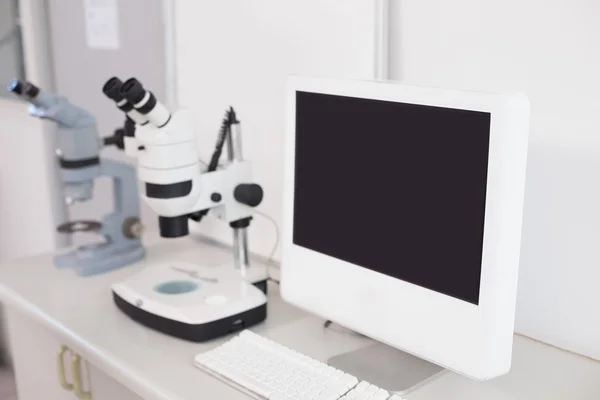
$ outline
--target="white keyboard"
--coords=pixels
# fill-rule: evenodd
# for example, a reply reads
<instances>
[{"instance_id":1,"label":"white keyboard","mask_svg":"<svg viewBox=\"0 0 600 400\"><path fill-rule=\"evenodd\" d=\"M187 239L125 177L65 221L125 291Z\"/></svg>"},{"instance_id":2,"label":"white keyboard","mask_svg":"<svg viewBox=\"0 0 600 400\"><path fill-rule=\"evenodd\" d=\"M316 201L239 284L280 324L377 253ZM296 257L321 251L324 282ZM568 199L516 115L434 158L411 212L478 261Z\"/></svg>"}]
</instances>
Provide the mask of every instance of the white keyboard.
<instances>
[{"instance_id":1,"label":"white keyboard","mask_svg":"<svg viewBox=\"0 0 600 400\"><path fill-rule=\"evenodd\" d=\"M392 396L386 391L343 372L247 330L245 330L224 344L210 351L195 356L195 363L199 368L258 399L279 400L336 400L340 399L373 400L403 400L398 395Z\"/></svg>"}]
</instances>

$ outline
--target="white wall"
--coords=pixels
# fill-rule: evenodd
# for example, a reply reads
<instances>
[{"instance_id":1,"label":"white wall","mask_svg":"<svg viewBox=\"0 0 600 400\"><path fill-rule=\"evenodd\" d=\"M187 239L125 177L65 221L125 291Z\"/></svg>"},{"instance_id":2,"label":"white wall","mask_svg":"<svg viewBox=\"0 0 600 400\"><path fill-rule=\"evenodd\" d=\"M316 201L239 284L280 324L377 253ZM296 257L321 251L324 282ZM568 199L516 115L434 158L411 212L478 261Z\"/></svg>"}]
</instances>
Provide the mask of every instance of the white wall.
<instances>
[{"instance_id":1,"label":"white wall","mask_svg":"<svg viewBox=\"0 0 600 400\"><path fill-rule=\"evenodd\" d=\"M178 103L194 111L201 156L206 162L210 159L223 115L229 105L235 108L242 123L244 156L253 162L254 175L265 190L265 199L259 208L281 222L281 213L284 113L286 77L291 73L315 75L334 75L348 77L373 78L377 70L377 52L375 43L376 1L346 0L342 3L338 0L258 0L251 2L244 0L228 0L215 2L175 2ZM250 249L266 256L270 253L275 241L274 228L269 222L257 215L250 228ZM227 223L206 218L198 229L223 241L231 242L232 232Z\"/></svg>"},{"instance_id":2,"label":"white wall","mask_svg":"<svg viewBox=\"0 0 600 400\"><path fill-rule=\"evenodd\" d=\"M517 316L517 331L567 349L600 359L600 198L600 24L600 2L593 0L515 0L493 1L467 0L405 0L392 2L391 63L391 77L408 83L482 90L523 91L529 95L532 107L530 148L524 222L521 272Z\"/></svg>"}]
</instances>

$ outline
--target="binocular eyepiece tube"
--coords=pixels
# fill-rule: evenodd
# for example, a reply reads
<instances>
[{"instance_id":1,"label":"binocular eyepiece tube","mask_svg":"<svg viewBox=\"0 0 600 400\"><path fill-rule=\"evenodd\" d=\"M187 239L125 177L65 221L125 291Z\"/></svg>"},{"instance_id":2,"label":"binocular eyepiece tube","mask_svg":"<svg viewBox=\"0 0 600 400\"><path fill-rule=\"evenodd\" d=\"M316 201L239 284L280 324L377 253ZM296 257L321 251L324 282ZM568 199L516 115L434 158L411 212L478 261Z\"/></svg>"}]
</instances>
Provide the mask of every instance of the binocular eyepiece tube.
<instances>
[{"instance_id":1,"label":"binocular eyepiece tube","mask_svg":"<svg viewBox=\"0 0 600 400\"><path fill-rule=\"evenodd\" d=\"M27 81L22 81L15 78L10 81L7 86L7 90L15 94L24 100L30 101L36 98L40 93L40 89L33 84Z\"/></svg>"},{"instance_id":2,"label":"binocular eyepiece tube","mask_svg":"<svg viewBox=\"0 0 600 400\"><path fill-rule=\"evenodd\" d=\"M121 93L121 88L123 83L120 79L116 77L112 77L105 83L102 89L103 93L110 99L114 101L120 110L127 113L133 109L133 104L129 103Z\"/></svg>"},{"instance_id":3,"label":"binocular eyepiece tube","mask_svg":"<svg viewBox=\"0 0 600 400\"><path fill-rule=\"evenodd\" d=\"M144 125L148 123L147 118L135 110L134 105L130 102L121 94L121 90L123 83L118 77L111 77L104 85L102 89L103 93L110 99L114 101L118 109L122 111L137 124Z\"/></svg>"},{"instance_id":4,"label":"binocular eyepiece tube","mask_svg":"<svg viewBox=\"0 0 600 400\"><path fill-rule=\"evenodd\" d=\"M170 121L171 115L167 108L158 101L152 92L146 90L138 80L134 78L129 79L123 83L117 78L111 78L104 86L103 90L105 94L119 104L124 100L141 115L154 125L159 128L163 127Z\"/></svg>"}]
</instances>

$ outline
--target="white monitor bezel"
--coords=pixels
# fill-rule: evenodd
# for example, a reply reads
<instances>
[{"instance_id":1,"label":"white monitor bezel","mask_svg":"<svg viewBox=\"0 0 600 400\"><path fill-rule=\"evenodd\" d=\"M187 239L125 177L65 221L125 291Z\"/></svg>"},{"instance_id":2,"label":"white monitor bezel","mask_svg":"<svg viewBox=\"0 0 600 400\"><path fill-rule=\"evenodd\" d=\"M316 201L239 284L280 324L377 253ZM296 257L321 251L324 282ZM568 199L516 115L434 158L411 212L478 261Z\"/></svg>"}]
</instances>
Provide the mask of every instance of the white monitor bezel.
<instances>
[{"instance_id":1,"label":"white monitor bezel","mask_svg":"<svg viewBox=\"0 0 600 400\"><path fill-rule=\"evenodd\" d=\"M529 124L529 102L523 94L493 94L409 86L396 83L318 78L291 76L288 81L286 96L286 125L282 246L281 293L285 301L375 339L475 379L484 380L504 374L510 369L514 323ZM487 112L491 113L490 141L480 298L477 306L293 244L294 171L295 159L295 104L297 91L302 91ZM373 218L383 218L374 213Z\"/></svg>"}]
</instances>

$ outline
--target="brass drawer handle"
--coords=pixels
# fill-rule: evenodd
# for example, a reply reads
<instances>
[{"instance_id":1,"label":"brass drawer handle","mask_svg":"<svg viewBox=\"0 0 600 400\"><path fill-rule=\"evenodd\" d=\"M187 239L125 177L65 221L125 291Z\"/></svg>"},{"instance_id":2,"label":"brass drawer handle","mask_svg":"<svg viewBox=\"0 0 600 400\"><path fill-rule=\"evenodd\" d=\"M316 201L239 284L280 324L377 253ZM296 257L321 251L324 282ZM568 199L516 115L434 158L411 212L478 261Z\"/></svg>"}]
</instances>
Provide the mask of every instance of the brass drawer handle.
<instances>
[{"instance_id":1,"label":"brass drawer handle","mask_svg":"<svg viewBox=\"0 0 600 400\"><path fill-rule=\"evenodd\" d=\"M67 346L63 345L61 347L57 357L57 366L60 386L64 389L68 391L73 391L73 385L67 381L64 363L64 357L67 352L70 352L70 350Z\"/></svg>"},{"instance_id":2,"label":"brass drawer handle","mask_svg":"<svg viewBox=\"0 0 600 400\"><path fill-rule=\"evenodd\" d=\"M78 354L74 354L72 358L71 363L72 372L73 376L73 389L77 397L81 400L91 400L92 398L91 392L84 392L82 388L81 377L81 358Z\"/></svg>"}]
</instances>

